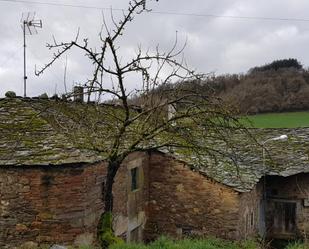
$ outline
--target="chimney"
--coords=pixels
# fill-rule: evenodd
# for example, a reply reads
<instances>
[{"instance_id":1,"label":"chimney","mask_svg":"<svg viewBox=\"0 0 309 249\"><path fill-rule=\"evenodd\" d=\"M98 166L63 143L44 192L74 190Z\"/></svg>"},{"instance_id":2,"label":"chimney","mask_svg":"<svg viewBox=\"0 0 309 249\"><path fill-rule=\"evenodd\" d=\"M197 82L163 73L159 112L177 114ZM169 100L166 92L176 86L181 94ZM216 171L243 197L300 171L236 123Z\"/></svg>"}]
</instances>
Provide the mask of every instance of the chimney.
<instances>
[{"instance_id":1,"label":"chimney","mask_svg":"<svg viewBox=\"0 0 309 249\"><path fill-rule=\"evenodd\" d=\"M81 104L84 100L84 90L82 86L74 86L73 91L73 98L75 102L80 102Z\"/></svg>"},{"instance_id":2,"label":"chimney","mask_svg":"<svg viewBox=\"0 0 309 249\"><path fill-rule=\"evenodd\" d=\"M167 114L168 120L173 119L176 114L177 111L176 110L175 106L172 104L168 104L167 109Z\"/></svg>"}]
</instances>

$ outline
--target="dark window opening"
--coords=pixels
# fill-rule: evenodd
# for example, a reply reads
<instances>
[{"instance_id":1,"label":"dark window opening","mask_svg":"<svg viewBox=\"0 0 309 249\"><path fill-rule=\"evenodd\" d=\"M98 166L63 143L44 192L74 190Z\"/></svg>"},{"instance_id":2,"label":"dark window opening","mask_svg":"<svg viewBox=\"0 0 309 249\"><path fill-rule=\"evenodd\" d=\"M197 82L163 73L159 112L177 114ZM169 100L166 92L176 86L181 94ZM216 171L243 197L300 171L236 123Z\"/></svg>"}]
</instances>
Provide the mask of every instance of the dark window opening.
<instances>
[{"instance_id":1,"label":"dark window opening","mask_svg":"<svg viewBox=\"0 0 309 249\"><path fill-rule=\"evenodd\" d=\"M137 189L138 189L138 169L137 167L132 169L131 170L131 191L133 191Z\"/></svg>"},{"instance_id":2,"label":"dark window opening","mask_svg":"<svg viewBox=\"0 0 309 249\"><path fill-rule=\"evenodd\" d=\"M183 229L182 227L182 235L185 236L191 236L192 234L192 228L188 227L184 227Z\"/></svg>"},{"instance_id":3,"label":"dark window opening","mask_svg":"<svg viewBox=\"0 0 309 249\"><path fill-rule=\"evenodd\" d=\"M192 226L188 225L177 225L177 234L182 236L183 237L189 237L193 235L194 235L194 230L196 229Z\"/></svg>"},{"instance_id":4,"label":"dark window opening","mask_svg":"<svg viewBox=\"0 0 309 249\"><path fill-rule=\"evenodd\" d=\"M276 189L272 189L271 192L272 197L273 196L277 196L278 194L278 190Z\"/></svg>"},{"instance_id":5,"label":"dark window opening","mask_svg":"<svg viewBox=\"0 0 309 249\"><path fill-rule=\"evenodd\" d=\"M255 226L254 225L254 214L255 213L251 212L251 227Z\"/></svg>"},{"instance_id":6,"label":"dark window opening","mask_svg":"<svg viewBox=\"0 0 309 249\"><path fill-rule=\"evenodd\" d=\"M266 196L270 198L273 197L275 197L279 195L279 193L278 189L272 189L268 188L267 190L266 188Z\"/></svg>"}]
</instances>

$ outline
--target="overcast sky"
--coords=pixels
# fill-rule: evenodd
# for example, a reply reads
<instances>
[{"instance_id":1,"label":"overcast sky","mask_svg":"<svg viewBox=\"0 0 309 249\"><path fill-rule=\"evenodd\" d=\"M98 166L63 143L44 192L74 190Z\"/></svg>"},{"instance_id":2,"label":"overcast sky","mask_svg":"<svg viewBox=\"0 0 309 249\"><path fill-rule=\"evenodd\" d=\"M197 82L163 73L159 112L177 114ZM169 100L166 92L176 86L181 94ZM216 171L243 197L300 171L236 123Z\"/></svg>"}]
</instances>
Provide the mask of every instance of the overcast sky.
<instances>
[{"instance_id":1,"label":"overcast sky","mask_svg":"<svg viewBox=\"0 0 309 249\"><path fill-rule=\"evenodd\" d=\"M125 61L140 43L145 49L152 48L159 44L162 49L169 49L173 43L177 30L180 43L187 39L187 46L185 50L185 57L190 66L200 72L213 72L217 74L230 73L244 73L250 68L257 65L262 65L276 59L289 58L297 58L305 66L309 66L309 55L308 51L309 41L309 0L303 0L166 0L149 3L154 13L146 13L138 16L129 26L119 44ZM80 37L88 37L93 46L98 46L98 34L101 28L102 20L102 10L96 9L46 5L32 3L38 0L34 0L29 3L4 0L0 0L0 97L4 96L6 91L13 90L19 95L23 95L23 39L20 21L23 12L36 12L37 19L42 19L43 27L37 35L27 36L27 64L28 84L27 88L28 96L36 96L47 91L49 95L56 93L61 94L64 90L63 78L65 58L61 59L42 76L38 77L34 75L35 64L39 67L50 60L52 54L45 46L47 42L52 42L52 34L57 40L71 41L80 27ZM90 71L88 60L73 50L68 56L67 83L69 89L73 84L83 82L89 75ZM126 9L128 4L128 0L40 0L43 3L55 3L94 6L100 8ZM303 21L287 20L271 20L219 17L208 17L204 15L247 17L262 17L284 19L308 19ZM115 11L115 18L119 17L120 12ZM180 15L180 13L193 14L197 15ZM164 14L157 12L170 12ZM134 82L126 82L130 85Z\"/></svg>"}]
</instances>

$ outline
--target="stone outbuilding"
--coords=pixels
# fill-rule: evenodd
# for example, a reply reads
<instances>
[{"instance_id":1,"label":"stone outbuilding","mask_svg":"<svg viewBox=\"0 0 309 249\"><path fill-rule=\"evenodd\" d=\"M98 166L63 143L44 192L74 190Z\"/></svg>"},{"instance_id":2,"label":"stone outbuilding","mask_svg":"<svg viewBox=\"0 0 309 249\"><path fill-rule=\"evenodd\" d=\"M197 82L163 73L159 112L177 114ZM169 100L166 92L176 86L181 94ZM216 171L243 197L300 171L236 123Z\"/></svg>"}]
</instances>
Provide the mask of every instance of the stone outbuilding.
<instances>
[{"instance_id":1,"label":"stone outbuilding","mask_svg":"<svg viewBox=\"0 0 309 249\"><path fill-rule=\"evenodd\" d=\"M194 167L195 159L185 157L176 153L168 154L161 151L137 152L128 156L117 174L114 187L114 229L116 234L130 241L144 240L149 241L163 234L178 238L189 235L202 236L214 236L230 239L243 239L255 236L267 236L271 238L298 238L309 232L309 181L308 146L309 128L299 129L274 129L256 130L259 142L285 133L289 137L288 141L269 143L263 165L262 148L248 145L237 151L234 158L218 160L216 165L198 169ZM0 248L9 248L25 242L72 244L95 244L97 222L103 210L102 189L106 172L106 164L101 155L94 151L81 134L74 140L59 128L63 122L75 122L68 117L67 108L60 113L54 110L54 100L17 99L0 99ZM84 108L85 104L67 103L75 108ZM50 117L56 115L60 123L56 124ZM238 138L242 143L246 143L243 138ZM210 158L204 159L211 165Z\"/></svg>"}]
</instances>

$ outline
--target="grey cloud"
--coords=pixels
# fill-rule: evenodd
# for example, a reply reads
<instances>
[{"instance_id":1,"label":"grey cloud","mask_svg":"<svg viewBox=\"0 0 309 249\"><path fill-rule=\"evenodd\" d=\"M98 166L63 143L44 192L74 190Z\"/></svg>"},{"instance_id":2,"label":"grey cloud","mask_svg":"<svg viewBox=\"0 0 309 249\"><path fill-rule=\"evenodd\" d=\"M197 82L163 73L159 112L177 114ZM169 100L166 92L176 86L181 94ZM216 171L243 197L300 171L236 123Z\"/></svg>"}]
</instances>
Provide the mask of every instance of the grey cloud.
<instances>
[{"instance_id":1,"label":"grey cloud","mask_svg":"<svg viewBox=\"0 0 309 249\"><path fill-rule=\"evenodd\" d=\"M174 42L176 30L178 32L179 46L187 40L185 54L189 65L201 72L234 73L247 71L250 67L266 63L279 58L293 57L297 58L307 65L309 59L305 52L309 39L309 33L308 22L278 21L266 21L256 20L200 17L177 15L165 15L154 13L146 13L136 17L135 21L129 24L119 44L123 53L122 60L127 61L140 43L144 49L154 48L158 43L163 50L169 49ZM13 90L22 96L22 76L23 72L22 55L22 33L19 22L22 12L36 10L38 18L43 19L43 28L38 35L27 37L28 47L28 92L31 97L46 92L50 95L56 91L61 94L64 90L63 82L64 58L60 60L42 76L38 78L33 74L35 64L41 66L50 60L52 54L45 46L47 42L52 42L52 34L60 41L69 41L75 37L78 28L80 28L80 38L88 37L91 45L99 47L98 35L102 24L102 12L98 10L37 5L17 4L0 2L0 97L8 90ZM245 16L254 16L283 18L287 17L306 18L309 2L305 0L219 0L197 0L193 1L177 0L162 0L158 2L152 1L148 7L158 12L164 11L205 14ZM82 82L91 76L91 66L85 57L76 50L68 53L68 70L67 81L70 88L74 82ZM64 3L79 5L85 5L120 8L127 8L127 0L93 0L85 2L80 0L72 1L68 0ZM136 78L129 76L128 84L135 88ZM115 18L120 17L122 12L114 11ZM110 11L103 11L107 20ZM65 1L56 1L62 3Z\"/></svg>"}]
</instances>

